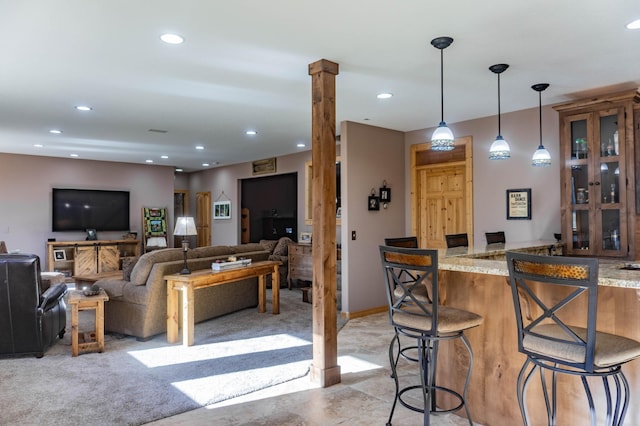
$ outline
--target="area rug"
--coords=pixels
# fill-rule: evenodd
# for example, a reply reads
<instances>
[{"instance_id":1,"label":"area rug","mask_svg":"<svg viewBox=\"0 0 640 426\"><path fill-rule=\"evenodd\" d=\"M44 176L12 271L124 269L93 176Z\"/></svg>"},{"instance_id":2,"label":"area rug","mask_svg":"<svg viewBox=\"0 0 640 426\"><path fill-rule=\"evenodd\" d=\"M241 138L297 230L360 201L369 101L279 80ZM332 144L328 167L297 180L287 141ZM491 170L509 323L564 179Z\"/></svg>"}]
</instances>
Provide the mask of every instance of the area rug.
<instances>
[{"instance_id":1,"label":"area rug","mask_svg":"<svg viewBox=\"0 0 640 426\"><path fill-rule=\"evenodd\" d=\"M267 314L258 314L255 309L248 309L195 325L195 346L167 345L165 333L145 342L138 342L132 337L113 334L105 335L105 353L89 353L71 358L70 331L40 359L29 357L0 360L0 424L7 425L47 424L66 425L88 424L97 425L138 425L292 380L308 374L312 356L312 305L302 302L300 291L282 289L281 294L281 315L271 315L269 305ZM81 329L84 321L90 321L92 312L81 312Z\"/></svg>"}]
</instances>

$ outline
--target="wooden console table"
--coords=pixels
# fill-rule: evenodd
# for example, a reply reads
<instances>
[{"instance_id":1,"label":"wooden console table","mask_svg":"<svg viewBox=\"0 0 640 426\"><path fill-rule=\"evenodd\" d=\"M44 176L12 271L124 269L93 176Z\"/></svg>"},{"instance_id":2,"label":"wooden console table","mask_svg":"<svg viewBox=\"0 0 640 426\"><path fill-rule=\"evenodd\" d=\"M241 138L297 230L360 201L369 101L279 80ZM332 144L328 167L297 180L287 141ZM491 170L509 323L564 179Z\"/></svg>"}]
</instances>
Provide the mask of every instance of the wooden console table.
<instances>
[{"instance_id":1,"label":"wooden console table","mask_svg":"<svg viewBox=\"0 0 640 426\"><path fill-rule=\"evenodd\" d=\"M175 274L164 276L167 283L167 343L178 343L179 325L179 293L181 290L183 295L182 312L183 344L188 347L194 344L194 291L198 289L225 284L253 277L258 277L258 312L262 313L266 312L266 275L272 274L272 314L279 314L279 293L280 289L279 278L279 267L282 263L278 261L258 261L246 266L221 271L205 270L195 271L187 275Z\"/></svg>"}]
</instances>

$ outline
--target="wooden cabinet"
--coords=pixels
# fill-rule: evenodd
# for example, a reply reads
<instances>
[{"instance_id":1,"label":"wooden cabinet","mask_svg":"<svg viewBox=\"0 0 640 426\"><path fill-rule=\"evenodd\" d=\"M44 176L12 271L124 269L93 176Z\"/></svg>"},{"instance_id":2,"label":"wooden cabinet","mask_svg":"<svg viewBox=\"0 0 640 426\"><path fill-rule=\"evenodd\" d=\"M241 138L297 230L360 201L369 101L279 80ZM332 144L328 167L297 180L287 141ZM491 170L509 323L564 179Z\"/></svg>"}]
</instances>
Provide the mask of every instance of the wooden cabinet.
<instances>
[{"instance_id":1,"label":"wooden cabinet","mask_svg":"<svg viewBox=\"0 0 640 426\"><path fill-rule=\"evenodd\" d=\"M88 241L47 242L47 254L46 269L51 272L55 271L62 272L69 278L75 275L89 275L106 272L121 270L121 258L140 256L140 242L136 240L104 240Z\"/></svg>"},{"instance_id":2,"label":"wooden cabinet","mask_svg":"<svg viewBox=\"0 0 640 426\"><path fill-rule=\"evenodd\" d=\"M565 104L554 107L560 114L561 213L562 237L566 247L566 254L611 257L635 257L635 240L634 236L636 225L635 205L634 122L633 106L640 101L640 94L635 90Z\"/></svg>"},{"instance_id":3,"label":"wooden cabinet","mask_svg":"<svg viewBox=\"0 0 640 426\"><path fill-rule=\"evenodd\" d=\"M313 269L312 246L311 244L297 244L293 243L288 245L288 285L290 290L292 288L292 284L297 280L312 281L313 277Z\"/></svg>"}]
</instances>

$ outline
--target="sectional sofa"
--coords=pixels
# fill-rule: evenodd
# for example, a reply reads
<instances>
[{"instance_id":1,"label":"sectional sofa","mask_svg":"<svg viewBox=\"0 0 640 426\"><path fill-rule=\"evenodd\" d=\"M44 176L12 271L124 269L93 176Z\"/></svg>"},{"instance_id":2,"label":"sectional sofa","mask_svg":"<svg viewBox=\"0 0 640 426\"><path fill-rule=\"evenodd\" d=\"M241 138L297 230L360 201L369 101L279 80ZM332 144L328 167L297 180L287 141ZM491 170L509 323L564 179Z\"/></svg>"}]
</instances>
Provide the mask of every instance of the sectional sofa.
<instances>
[{"instance_id":1,"label":"sectional sofa","mask_svg":"<svg viewBox=\"0 0 640 426\"><path fill-rule=\"evenodd\" d=\"M184 262L183 251L179 248L168 248L149 252L139 257L136 261L124 266L122 279L100 279L95 283L107 292L109 300L105 305L105 331L134 336L141 340L146 340L158 334L166 332L166 281L162 278L166 275L180 272L183 268ZM195 323L243 309L257 306L258 302L256 277L232 283L198 290L195 294ZM212 261L233 256L248 258L254 261L268 260L270 253L262 245L255 243L232 246L217 246L201 247L189 250L187 263L190 270L210 269Z\"/></svg>"}]
</instances>

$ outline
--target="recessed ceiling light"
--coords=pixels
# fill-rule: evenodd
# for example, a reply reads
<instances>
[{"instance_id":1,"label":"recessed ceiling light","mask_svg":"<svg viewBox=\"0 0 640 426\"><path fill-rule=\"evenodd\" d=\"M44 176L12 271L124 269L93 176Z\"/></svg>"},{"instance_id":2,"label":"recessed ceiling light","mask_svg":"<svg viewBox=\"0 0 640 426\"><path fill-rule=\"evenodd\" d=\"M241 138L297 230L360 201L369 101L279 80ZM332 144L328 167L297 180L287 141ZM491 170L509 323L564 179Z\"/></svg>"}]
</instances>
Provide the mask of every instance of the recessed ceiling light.
<instances>
[{"instance_id":1,"label":"recessed ceiling light","mask_svg":"<svg viewBox=\"0 0 640 426\"><path fill-rule=\"evenodd\" d=\"M296 146L300 148L302 148L306 146L304 143L298 143Z\"/></svg>"},{"instance_id":2,"label":"recessed ceiling light","mask_svg":"<svg viewBox=\"0 0 640 426\"><path fill-rule=\"evenodd\" d=\"M80 111L90 111L93 109L89 106L83 105L79 105L75 107L75 108Z\"/></svg>"},{"instance_id":3,"label":"recessed ceiling light","mask_svg":"<svg viewBox=\"0 0 640 426\"><path fill-rule=\"evenodd\" d=\"M153 160L149 159L145 160L146 163L153 163Z\"/></svg>"},{"instance_id":4,"label":"recessed ceiling light","mask_svg":"<svg viewBox=\"0 0 640 426\"><path fill-rule=\"evenodd\" d=\"M245 133L247 135L252 135L250 136L257 135L257 131L253 130L246 130Z\"/></svg>"},{"instance_id":5,"label":"recessed ceiling light","mask_svg":"<svg viewBox=\"0 0 640 426\"><path fill-rule=\"evenodd\" d=\"M195 149L198 150L204 150L205 148L205 147L201 145L199 145L195 146Z\"/></svg>"},{"instance_id":6,"label":"recessed ceiling light","mask_svg":"<svg viewBox=\"0 0 640 426\"><path fill-rule=\"evenodd\" d=\"M636 29L640 29L640 19L637 19L627 24L626 27L628 29L634 30Z\"/></svg>"},{"instance_id":7,"label":"recessed ceiling light","mask_svg":"<svg viewBox=\"0 0 640 426\"><path fill-rule=\"evenodd\" d=\"M79 157L79 155L77 154L74 153L70 154L70 156L76 158L74 157Z\"/></svg>"},{"instance_id":8,"label":"recessed ceiling light","mask_svg":"<svg viewBox=\"0 0 640 426\"><path fill-rule=\"evenodd\" d=\"M52 129L48 131L52 134L62 134L63 132L61 130L57 129Z\"/></svg>"},{"instance_id":9,"label":"recessed ceiling light","mask_svg":"<svg viewBox=\"0 0 640 426\"><path fill-rule=\"evenodd\" d=\"M161 158L164 159L168 159L169 158L168 155L162 155Z\"/></svg>"},{"instance_id":10,"label":"recessed ceiling light","mask_svg":"<svg viewBox=\"0 0 640 426\"><path fill-rule=\"evenodd\" d=\"M394 95L391 93L381 93L377 95L378 100L379 99L388 99L392 97Z\"/></svg>"},{"instance_id":11,"label":"recessed ceiling light","mask_svg":"<svg viewBox=\"0 0 640 426\"><path fill-rule=\"evenodd\" d=\"M204 167L208 167L211 165L208 163L202 163L202 166Z\"/></svg>"},{"instance_id":12,"label":"recessed ceiling light","mask_svg":"<svg viewBox=\"0 0 640 426\"><path fill-rule=\"evenodd\" d=\"M160 39L164 42L170 44L180 44L184 42L184 38L181 36L177 34L173 33L165 33L160 36Z\"/></svg>"},{"instance_id":13,"label":"recessed ceiling light","mask_svg":"<svg viewBox=\"0 0 640 426\"><path fill-rule=\"evenodd\" d=\"M41 144L40 144L34 144L34 147L39 148L41 148L45 146Z\"/></svg>"}]
</instances>

